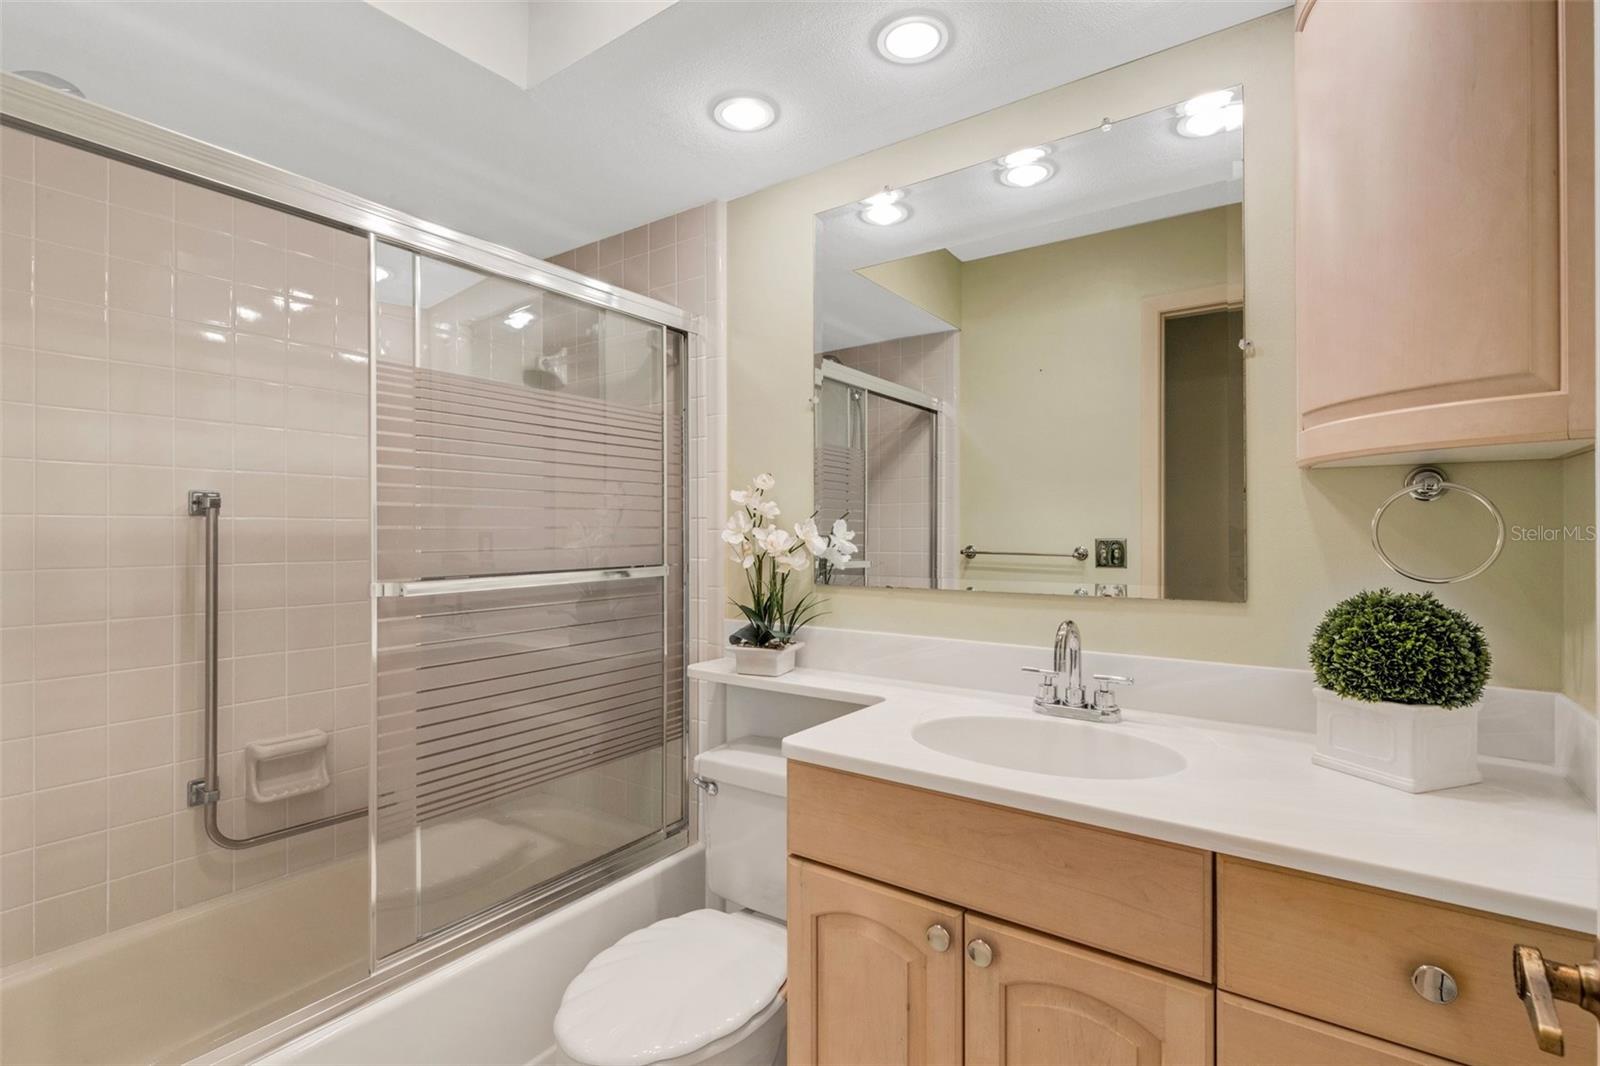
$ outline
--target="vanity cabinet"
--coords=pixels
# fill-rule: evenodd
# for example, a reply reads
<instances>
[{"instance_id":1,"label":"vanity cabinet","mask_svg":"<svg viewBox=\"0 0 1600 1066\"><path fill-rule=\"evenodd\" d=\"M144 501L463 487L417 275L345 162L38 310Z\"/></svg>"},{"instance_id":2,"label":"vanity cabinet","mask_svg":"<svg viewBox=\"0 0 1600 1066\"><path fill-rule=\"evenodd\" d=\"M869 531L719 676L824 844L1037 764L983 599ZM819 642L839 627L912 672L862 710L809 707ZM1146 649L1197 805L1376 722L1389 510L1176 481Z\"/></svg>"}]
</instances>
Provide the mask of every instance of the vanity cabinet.
<instances>
[{"instance_id":1,"label":"vanity cabinet","mask_svg":"<svg viewBox=\"0 0 1600 1066\"><path fill-rule=\"evenodd\" d=\"M1369 3L1358 0L1300 0L1295 45L1296 173L1296 298L1300 463L1310 465L1384 456L1403 459L1467 449L1479 457L1525 458L1573 453L1594 437L1594 262L1592 10L1588 0L1464 3Z\"/></svg>"},{"instance_id":2,"label":"vanity cabinet","mask_svg":"<svg viewBox=\"0 0 1600 1066\"><path fill-rule=\"evenodd\" d=\"M1209 987L803 860L789 860L789 1062L797 1064L967 1064L971 1066L1053 1063L1210 1063L1213 994Z\"/></svg>"},{"instance_id":3,"label":"vanity cabinet","mask_svg":"<svg viewBox=\"0 0 1600 1066\"><path fill-rule=\"evenodd\" d=\"M962 1062L962 912L958 909L807 862L790 859L788 879L789 982L788 1057L793 1063L921 1063L938 1066Z\"/></svg>"},{"instance_id":4,"label":"vanity cabinet","mask_svg":"<svg viewBox=\"0 0 1600 1066\"><path fill-rule=\"evenodd\" d=\"M788 767L789 1056L794 1066L911 1063L1081 1063L1363 1066L1533 1066L1550 1060L1538 1050L1510 977L1513 944L1538 944L1554 957L1589 957L1593 936L799 762ZM1572 1061L1595 1061L1596 1027L1579 1007L1557 1004Z\"/></svg>"}]
</instances>

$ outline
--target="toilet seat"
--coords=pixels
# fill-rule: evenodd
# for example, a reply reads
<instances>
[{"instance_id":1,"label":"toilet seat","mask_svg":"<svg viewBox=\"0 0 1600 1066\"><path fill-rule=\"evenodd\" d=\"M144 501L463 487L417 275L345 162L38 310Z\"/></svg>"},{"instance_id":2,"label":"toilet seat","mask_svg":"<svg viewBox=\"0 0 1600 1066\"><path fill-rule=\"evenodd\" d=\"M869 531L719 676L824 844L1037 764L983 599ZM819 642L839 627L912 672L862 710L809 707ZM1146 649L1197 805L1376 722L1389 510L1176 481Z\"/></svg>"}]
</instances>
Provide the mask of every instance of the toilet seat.
<instances>
[{"instance_id":1,"label":"toilet seat","mask_svg":"<svg viewBox=\"0 0 1600 1066\"><path fill-rule=\"evenodd\" d=\"M735 1033L772 1008L786 977L786 931L781 924L750 914L705 909L662 920L626 936L595 956L567 988L555 1020L555 1034L562 1051L579 1063L642 1066L685 1057Z\"/></svg>"}]
</instances>

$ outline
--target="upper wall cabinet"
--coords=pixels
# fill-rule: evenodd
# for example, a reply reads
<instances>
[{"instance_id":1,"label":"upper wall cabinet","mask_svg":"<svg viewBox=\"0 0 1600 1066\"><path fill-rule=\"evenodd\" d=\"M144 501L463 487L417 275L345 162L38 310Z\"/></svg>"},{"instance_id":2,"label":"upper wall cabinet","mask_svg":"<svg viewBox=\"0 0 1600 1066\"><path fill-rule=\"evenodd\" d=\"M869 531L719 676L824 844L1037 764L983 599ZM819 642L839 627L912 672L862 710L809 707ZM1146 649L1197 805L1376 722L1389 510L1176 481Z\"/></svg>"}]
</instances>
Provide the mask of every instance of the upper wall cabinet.
<instances>
[{"instance_id":1,"label":"upper wall cabinet","mask_svg":"<svg viewBox=\"0 0 1600 1066\"><path fill-rule=\"evenodd\" d=\"M1594 437L1594 258L1592 9L1588 0L1489 0L1479 3L1371 3L1360 0L1300 0L1296 34L1298 455L1302 465L1460 453L1482 458L1531 458L1576 452Z\"/></svg>"}]
</instances>

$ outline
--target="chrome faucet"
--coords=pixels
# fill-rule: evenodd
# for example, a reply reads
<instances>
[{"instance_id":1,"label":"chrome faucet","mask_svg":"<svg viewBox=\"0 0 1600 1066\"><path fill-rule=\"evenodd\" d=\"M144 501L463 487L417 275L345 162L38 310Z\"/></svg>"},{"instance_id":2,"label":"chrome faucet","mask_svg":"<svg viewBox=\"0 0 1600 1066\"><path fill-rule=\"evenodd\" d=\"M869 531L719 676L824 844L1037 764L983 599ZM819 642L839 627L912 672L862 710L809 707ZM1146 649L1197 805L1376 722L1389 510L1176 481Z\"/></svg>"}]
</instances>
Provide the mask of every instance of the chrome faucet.
<instances>
[{"instance_id":1,"label":"chrome faucet","mask_svg":"<svg viewBox=\"0 0 1600 1066\"><path fill-rule=\"evenodd\" d=\"M1080 632L1074 621L1069 619L1062 622L1056 630L1053 661L1056 675L1055 689L1059 703L1069 707L1081 708L1087 705L1082 681L1081 646ZM1059 680L1064 670L1066 681L1064 687Z\"/></svg>"},{"instance_id":2,"label":"chrome faucet","mask_svg":"<svg viewBox=\"0 0 1600 1066\"><path fill-rule=\"evenodd\" d=\"M1052 669L1027 667L1025 671L1042 675L1032 706L1037 712L1053 716L1105 723L1121 721L1121 712L1112 689L1112 685L1131 685L1134 679L1120 675L1096 674L1092 677L1100 684L1091 699L1083 684L1082 673L1082 651L1080 633L1074 621L1066 619L1056 630Z\"/></svg>"}]
</instances>

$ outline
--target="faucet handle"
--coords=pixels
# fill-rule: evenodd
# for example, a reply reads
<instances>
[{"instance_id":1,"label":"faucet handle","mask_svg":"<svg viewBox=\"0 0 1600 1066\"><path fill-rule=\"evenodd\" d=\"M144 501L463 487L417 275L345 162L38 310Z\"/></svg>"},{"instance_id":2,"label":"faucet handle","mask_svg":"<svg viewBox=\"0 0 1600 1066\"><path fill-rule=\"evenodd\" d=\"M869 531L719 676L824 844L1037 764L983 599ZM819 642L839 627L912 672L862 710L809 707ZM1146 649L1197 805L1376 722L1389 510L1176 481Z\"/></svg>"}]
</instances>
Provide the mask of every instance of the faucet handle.
<instances>
[{"instance_id":1,"label":"faucet handle","mask_svg":"<svg viewBox=\"0 0 1600 1066\"><path fill-rule=\"evenodd\" d=\"M1060 672L1052 668L1023 667L1021 671L1041 675L1039 685L1034 696L1037 702L1052 703L1057 701L1056 681Z\"/></svg>"},{"instance_id":2,"label":"faucet handle","mask_svg":"<svg viewBox=\"0 0 1600 1066\"><path fill-rule=\"evenodd\" d=\"M1118 709L1118 705L1112 689L1112 685L1123 686L1129 686L1134 684L1134 679L1128 676L1098 673L1091 676L1100 684L1094 695L1093 706L1096 710L1112 711Z\"/></svg>"}]
</instances>

